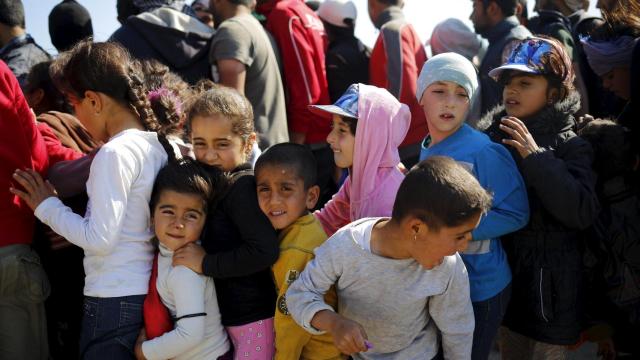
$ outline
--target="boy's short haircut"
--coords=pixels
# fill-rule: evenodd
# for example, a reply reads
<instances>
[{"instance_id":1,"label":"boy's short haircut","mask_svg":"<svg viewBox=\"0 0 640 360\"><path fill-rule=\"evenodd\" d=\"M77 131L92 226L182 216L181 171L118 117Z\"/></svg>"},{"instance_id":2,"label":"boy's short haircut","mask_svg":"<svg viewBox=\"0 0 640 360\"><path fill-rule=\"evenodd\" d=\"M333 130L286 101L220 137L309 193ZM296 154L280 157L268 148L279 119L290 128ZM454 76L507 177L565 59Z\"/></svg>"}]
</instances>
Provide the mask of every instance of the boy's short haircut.
<instances>
[{"instance_id":1,"label":"boy's short haircut","mask_svg":"<svg viewBox=\"0 0 640 360\"><path fill-rule=\"evenodd\" d=\"M255 173L258 174L262 168L269 166L282 166L293 170L296 176L302 179L304 183L305 190L315 185L317 181L317 167L315 158L310 149L303 145L292 143L281 143L269 147L257 160L255 166Z\"/></svg>"},{"instance_id":2,"label":"boy's short haircut","mask_svg":"<svg viewBox=\"0 0 640 360\"><path fill-rule=\"evenodd\" d=\"M22 1L18 0L0 0L0 23L10 27L18 26L25 29L25 20L24 7Z\"/></svg>"},{"instance_id":3,"label":"boy's short haircut","mask_svg":"<svg viewBox=\"0 0 640 360\"><path fill-rule=\"evenodd\" d=\"M483 0L483 4L485 11L491 2L495 2L501 10L503 14L504 17L508 17L514 15L515 15L518 2L518 0Z\"/></svg>"},{"instance_id":4,"label":"boy's short haircut","mask_svg":"<svg viewBox=\"0 0 640 360\"><path fill-rule=\"evenodd\" d=\"M458 226L478 215L486 213L491 207L492 197L479 183L475 177L461 165L451 158L442 156L433 156L415 165L407 175L400 186L395 201L392 214L392 219L398 222L409 216L415 217L426 223L430 229L437 231L444 227L453 227Z\"/></svg>"}]
</instances>

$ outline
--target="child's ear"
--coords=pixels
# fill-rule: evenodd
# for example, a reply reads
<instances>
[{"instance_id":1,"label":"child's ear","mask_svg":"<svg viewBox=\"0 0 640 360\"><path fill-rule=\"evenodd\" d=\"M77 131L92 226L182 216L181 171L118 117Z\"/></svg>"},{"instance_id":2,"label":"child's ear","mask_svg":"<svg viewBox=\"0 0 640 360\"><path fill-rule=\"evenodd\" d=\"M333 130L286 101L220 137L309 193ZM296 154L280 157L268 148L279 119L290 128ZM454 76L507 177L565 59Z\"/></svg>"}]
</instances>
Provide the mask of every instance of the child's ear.
<instances>
[{"instance_id":1,"label":"child's ear","mask_svg":"<svg viewBox=\"0 0 640 360\"><path fill-rule=\"evenodd\" d=\"M257 136L255 132L249 135L245 144L245 153L247 156L248 158L252 152L253 146L256 142L257 140Z\"/></svg>"},{"instance_id":2,"label":"child's ear","mask_svg":"<svg viewBox=\"0 0 640 360\"><path fill-rule=\"evenodd\" d=\"M319 198L320 189L319 186L315 185L310 187L307 191L306 201L306 205L307 209L311 210L311 209L315 208Z\"/></svg>"},{"instance_id":3,"label":"child's ear","mask_svg":"<svg viewBox=\"0 0 640 360\"><path fill-rule=\"evenodd\" d=\"M560 90L554 87L554 88L549 89L547 103L550 105L556 102L560 99Z\"/></svg>"},{"instance_id":4,"label":"child's ear","mask_svg":"<svg viewBox=\"0 0 640 360\"><path fill-rule=\"evenodd\" d=\"M89 102L91 106L95 113L95 114L99 114L102 110L104 106L104 103L102 98L99 93L98 93L94 91L89 90L85 91L85 97Z\"/></svg>"}]
</instances>

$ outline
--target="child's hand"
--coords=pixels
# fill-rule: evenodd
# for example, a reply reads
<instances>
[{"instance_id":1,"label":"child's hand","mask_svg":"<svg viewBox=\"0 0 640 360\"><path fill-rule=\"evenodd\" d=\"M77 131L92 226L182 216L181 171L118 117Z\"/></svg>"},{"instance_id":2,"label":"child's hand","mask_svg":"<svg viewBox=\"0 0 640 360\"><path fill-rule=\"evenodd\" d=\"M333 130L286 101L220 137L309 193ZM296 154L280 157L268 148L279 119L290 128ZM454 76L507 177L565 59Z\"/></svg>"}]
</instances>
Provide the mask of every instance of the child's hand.
<instances>
[{"instance_id":1,"label":"child's hand","mask_svg":"<svg viewBox=\"0 0 640 360\"><path fill-rule=\"evenodd\" d=\"M367 336L363 327L359 323L340 316L334 323L333 327L330 331L333 337L335 346L342 352L349 355L361 352L365 352L368 350L367 343Z\"/></svg>"},{"instance_id":2,"label":"child's hand","mask_svg":"<svg viewBox=\"0 0 640 360\"><path fill-rule=\"evenodd\" d=\"M144 327L143 327L140 332L138 338L137 338L134 350L135 354L137 360L146 360L146 359L142 350L142 344L147 340L146 337L146 332Z\"/></svg>"},{"instance_id":3,"label":"child's hand","mask_svg":"<svg viewBox=\"0 0 640 360\"><path fill-rule=\"evenodd\" d=\"M204 258L206 254L205 250L200 246L194 243L190 243L183 246L175 251L173 257L172 265L175 266L181 265L189 268L193 271L199 274L203 273L202 267L202 263Z\"/></svg>"},{"instance_id":4,"label":"child's hand","mask_svg":"<svg viewBox=\"0 0 640 360\"><path fill-rule=\"evenodd\" d=\"M520 120L514 117L503 117L501 121L500 129L512 137L509 139L503 139L502 142L515 148L523 159L540 149L535 141L524 123Z\"/></svg>"},{"instance_id":5,"label":"child's hand","mask_svg":"<svg viewBox=\"0 0 640 360\"><path fill-rule=\"evenodd\" d=\"M26 202L29 207L33 210L37 208L39 204L47 198L57 196L54 188L48 181L44 181L40 174L31 169L25 171L17 169L16 170L13 175L14 180L24 188L24 190L19 190L13 187L9 189L11 193L18 196Z\"/></svg>"}]
</instances>

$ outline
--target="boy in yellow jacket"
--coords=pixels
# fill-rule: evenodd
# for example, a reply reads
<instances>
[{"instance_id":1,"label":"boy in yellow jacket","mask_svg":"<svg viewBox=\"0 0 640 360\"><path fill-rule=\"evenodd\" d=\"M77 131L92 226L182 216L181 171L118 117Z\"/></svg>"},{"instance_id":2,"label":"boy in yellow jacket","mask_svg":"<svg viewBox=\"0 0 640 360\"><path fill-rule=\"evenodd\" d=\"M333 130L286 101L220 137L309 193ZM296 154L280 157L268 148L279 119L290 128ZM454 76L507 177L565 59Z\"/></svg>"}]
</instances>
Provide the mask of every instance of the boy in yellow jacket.
<instances>
[{"instance_id":1,"label":"boy in yellow jacket","mask_svg":"<svg viewBox=\"0 0 640 360\"><path fill-rule=\"evenodd\" d=\"M308 210L314 208L319 196L319 188L316 184L316 169L315 160L311 151L302 145L290 143L283 143L272 146L260 156L255 166L255 175L260 208L269 219L274 228L279 231L280 255L272 270L278 293L274 322L276 343L276 360L295 359L316 360L345 359L334 345L330 334L312 335L297 324L291 317L287 308L285 294L289 286L299 275L314 256L313 251L326 240L327 236L321 225ZM325 297L325 301L335 308L337 304L336 292L332 289Z\"/></svg>"}]
</instances>

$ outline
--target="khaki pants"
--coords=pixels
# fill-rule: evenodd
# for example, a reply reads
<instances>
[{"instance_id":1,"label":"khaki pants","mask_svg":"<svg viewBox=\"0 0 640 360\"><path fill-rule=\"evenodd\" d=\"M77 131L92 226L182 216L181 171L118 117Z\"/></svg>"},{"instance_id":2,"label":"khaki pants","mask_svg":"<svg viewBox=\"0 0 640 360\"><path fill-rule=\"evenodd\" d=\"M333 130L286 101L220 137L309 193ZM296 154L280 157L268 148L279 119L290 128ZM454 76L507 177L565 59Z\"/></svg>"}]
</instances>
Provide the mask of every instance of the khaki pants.
<instances>
[{"instance_id":1,"label":"khaki pants","mask_svg":"<svg viewBox=\"0 0 640 360\"><path fill-rule=\"evenodd\" d=\"M7 360L32 360L48 359L48 351L47 332L44 302L49 294L50 290L48 281L37 254L27 245L20 244L0 247L0 359Z\"/></svg>"},{"instance_id":2,"label":"khaki pants","mask_svg":"<svg viewBox=\"0 0 640 360\"><path fill-rule=\"evenodd\" d=\"M500 347L501 355L503 360L564 360L568 358L568 348L564 345L556 345L540 342L514 332L505 327L500 327Z\"/></svg>"}]
</instances>

